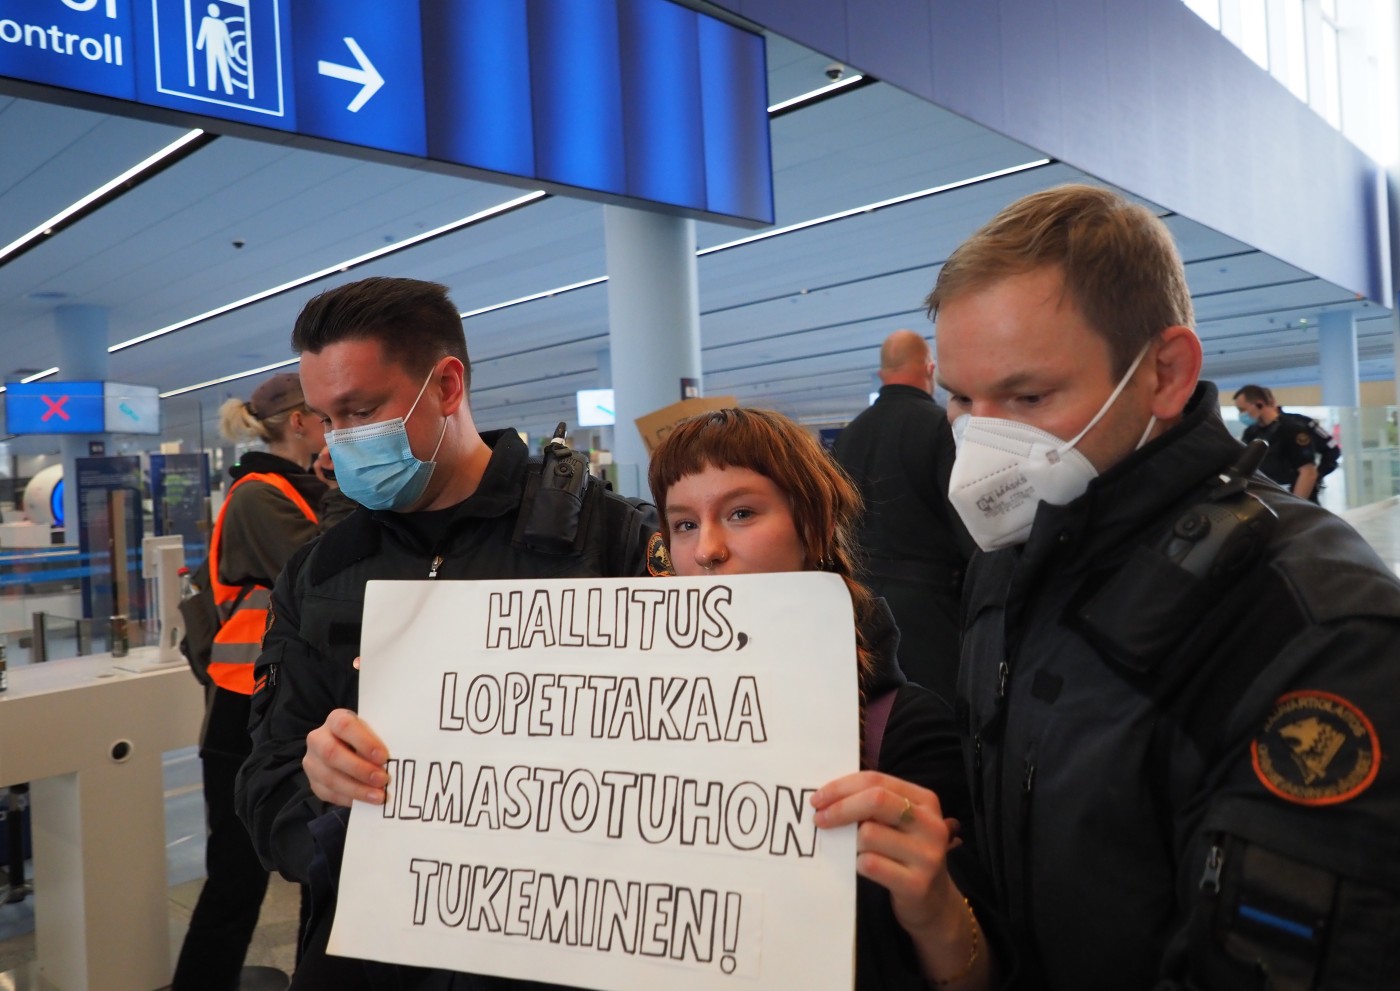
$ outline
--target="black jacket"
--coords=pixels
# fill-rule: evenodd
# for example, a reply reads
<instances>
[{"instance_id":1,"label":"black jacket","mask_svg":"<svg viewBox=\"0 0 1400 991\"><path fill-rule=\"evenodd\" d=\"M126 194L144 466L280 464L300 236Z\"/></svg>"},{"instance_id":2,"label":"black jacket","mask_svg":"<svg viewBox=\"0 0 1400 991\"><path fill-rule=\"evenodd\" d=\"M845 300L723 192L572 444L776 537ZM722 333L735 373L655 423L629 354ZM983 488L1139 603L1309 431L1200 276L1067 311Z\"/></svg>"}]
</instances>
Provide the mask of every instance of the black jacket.
<instances>
[{"instance_id":1,"label":"black jacket","mask_svg":"<svg viewBox=\"0 0 1400 991\"><path fill-rule=\"evenodd\" d=\"M1336 517L1256 479L1248 490L1278 515L1270 530L1241 544L1236 571L1197 581L1162 552L1172 533L1210 531L1185 513L1242 453L1219 419L1215 387L1203 382L1180 424L1094 481L1085 495L1064 507L1041 505L1026 545L977 557L970 572L959 701L979 845L1024 956L1027 984L1074 991L1186 988L1375 988L1393 981L1400 959L1400 766L1379 759L1400 735L1400 584L1355 532Z\"/></svg>"},{"instance_id":2,"label":"black jacket","mask_svg":"<svg viewBox=\"0 0 1400 991\"><path fill-rule=\"evenodd\" d=\"M874 404L856 416L839 434L832 453L858 486L866 507L858 535L862 551L877 564L887 561L916 562L924 566L925 576L942 578L955 572L958 579L975 546L947 501L950 474L955 454L953 438L945 410L926 391L907 385L883 385Z\"/></svg>"},{"instance_id":3,"label":"black jacket","mask_svg":"<svg viewBox=\"0 0 1400 991\"><path fill-rule=\"evenodd\" d=\"M863 578L872 590L886 600L900 629L899 665L910 678L948 699L954 695L959 641L959 608L964 570L975 545L946 497L955 449L946 413L926 391L907 385L885 385L876 401L842 430L833 449L834 456L855 482L864 500L864 513L857 537L862 554Z\"/></svg>"},{"instance_id":4,"label":"black jacket","mask_svg":"<svg viewBox=\"0 0 1400 991\"><path fill-rule=\"evenodd\" d=\"M515 431L482 434L493 453L476 492L457 506L441 511L407 514L359 509L292 557L273 590L270 624L257 665L250 726L254 749L239 774L236 803L263 863L292 880L312 884L313 914L299 971L329 966L332 972L319 983L298 981L298 987L353 988L358 965L348 968L323 953L333 910L334 877L323 874L329 857L338 865L338 845L343 843L345 816L330 814L312 792L301 766L307 733L321 725L332 709L358 707L358 674L351 665L359 650L365 583L373 579L424 579L434 571L442 580L564 577L620 577L647 574L646 547L654 528L654 513L607 492L585 514L586 537L578 554L537 553L512 543L528 472L528 453Z\"/></svg>"},{"instance_id":5,"label":"black jacket","mask_svg":"<svg viewBox=\"0 0 1400 991\"><path fill-rule=\"evenodd\" d=\"M621 577L646 574L646 546L653 528L644 512L611 493L604 494L599 530L579 554L543 555L511 544L527 474L528 452L514 430L483 433L493 453L477 491L457 506L442 511L408 514L359 508L331 530L293 555L276 584L272 598L272 617L257 664L250 728L255 747L239 776L239 810L266 865L304 883L314 850L306 825L324 811L300 768L307 733L320 726L333 708L357 708L358 674L351 665L359 650L365 583L374 579L425 579L440 558L435 576L444 580L564 577Z\"/></svg>"},{"instance_id":6,"label":"black jacket","mask_svg":"<svg viewBox=\"0 0 1400 991\"><path fill-rule=\"evenodd\" d=\"M877 599L877 609L865 631L876 665L862 686L868 704L889 690L896 693L878 751L877 770L933 790L939 797L944 816L956 818L970 832L970 803L951 708L940 696L906 681L895 658L900 635L886 606ZM896 920L887 890L864 877L857 880L856 991L895 991L927 988L910 938ZM955 850L949 857L950 869L964 892L977 902L983 889L971 845Z\"/></svg>"}]
</instances>

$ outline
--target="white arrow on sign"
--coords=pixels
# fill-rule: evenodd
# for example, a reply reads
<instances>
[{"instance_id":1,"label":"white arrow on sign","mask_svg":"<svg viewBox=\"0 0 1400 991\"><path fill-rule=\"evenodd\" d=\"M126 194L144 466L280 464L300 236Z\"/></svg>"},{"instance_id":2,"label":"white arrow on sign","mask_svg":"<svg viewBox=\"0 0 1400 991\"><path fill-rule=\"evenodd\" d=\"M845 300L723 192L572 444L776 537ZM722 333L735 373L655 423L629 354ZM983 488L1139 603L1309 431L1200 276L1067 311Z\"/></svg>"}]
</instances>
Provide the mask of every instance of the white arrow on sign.
<instances>
[{"instance_id":1,"label":"white arrow on sign","mask_svg":"<svg viewBox=\"0 0 1400 991\"><path fill-rule=\"evenodd\" d=\"M320 60L318 64L318 73L359 84L362 88L346 108L351 112L358 112L366 103L384 84L384 79L367 57L356 41L351 36L343 39L358 63L358 68Z\"/></svg>"}]
</instances>

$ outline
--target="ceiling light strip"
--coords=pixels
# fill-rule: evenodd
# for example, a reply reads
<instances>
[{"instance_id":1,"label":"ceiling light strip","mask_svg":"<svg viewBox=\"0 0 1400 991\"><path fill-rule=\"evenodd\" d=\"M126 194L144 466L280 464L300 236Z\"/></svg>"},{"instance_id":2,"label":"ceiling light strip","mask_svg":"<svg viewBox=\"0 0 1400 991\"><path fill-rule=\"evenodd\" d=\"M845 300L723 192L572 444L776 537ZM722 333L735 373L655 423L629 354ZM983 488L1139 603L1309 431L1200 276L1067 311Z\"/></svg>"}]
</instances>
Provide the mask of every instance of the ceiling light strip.
<instances>
[{"instance_id":1,"label":"ceiling light strip","mask_svg":"<svg viewBox=\"0 0 1400 991\"><path fill-rule=\"evenodd\" d=\"M298 288L332 275L338 274L388 255L502 215L551 196L543 190L537 190L431 230L340 262L317 271L229 303L170 325L108 347L109 353L116 353L127 348L149 341Z\"/></svg>"},{"instance_id":2,"label":"ceiling light strip","mask_svg":"<svg viewBox=\"0 0 1400 991\"><path fill-rule=\"evenodd\" d=\"M588 287L606 282L608 277L602 276L581 281L499 303L459 313L461 319L466 319L491 312Z\"/></svg>"},{"instance_id":3,"label":"ceiling light strip","mask_svg":"<svg viewBox=\"0 0 1400 991\"><path fill-rule=\"evenodd\" d=\"M19 384L28 384L57 374L60 369L58 365L50 368L19 379ZM4 393L8 387L0 384L0 393Z\"/></svg>"},{"instance_id":4,"label":"ceiling light strip","mask_svg":"<svg viewBox=\"0 0 1400 991\"><path fill-rule=\"evenodd\" d=\"M0 249L0 264L6 264L36 246L48 237L74 224L122 193L128 192L214 140L216 136L195 128L73 203L20 237Z\"/></svg>"},{"instance_id":5,"label":"ceiling light strip","mask_svg":"<svg viewBox=\"0 0 1400 991\"><path fill-rule=\"evenodd\" d=\"M876 79L858 73L772 105L766 108L770 118L778 118L794 111L826 100L838 94L875 83Z\"/></svg>"},{"instance_id":6,"label":"ceiling light strip","mask_svg":"<svg viewBox=\"0 0 1400 991\"><path fill-rule=\"evenodd\" d=\"M893 206L907 203L1052 164L1056 160L1049 158L1043 158L876 202L778 228L710 247L697 251L697 258L738 247L863 214L873 213Z\"/></svg>"},{"instance_id":7,"label":"ceiling light strip","mask_svg":"<svg viewBox=\"0 0 1400 991\"><path fill-rule=\"evenodd\" d=\"M298 364L300 360L299 356L291 359L228 375L204 382L160 393L158 398L165 399L198 390Z\"/></svg>"},{"instance_id":8,"label":"ceiling light strip","mask_svg":"<svg viewBox=\"0 0 1400 991\"><path fill-rule=\"evenodd\" d=\"M1054 163L1055 159L1043 158L992 172L846 210L696 251L697 258L746 244L855 216L874 212L892 206L912 201ZM465 319L607 282L608 276L601 276L468 311L458 314Z\"/></svg>"},{"instance_id":9,"label":"ceiling light strip","mask_svg":"<svg viewBox=\"0 0 1400 991\"><path fill-rule=\"evenodd\" d=\"M276 288L108 348L113 352L171 332L288 290L391 252L548 197L544 191L536 191L458 222L395 244ZM905 203L1054 163L1054 159L1044 158L892 198L696 251L697 258L745 244ZM462 320L589 287L607 283L608 276L600 276L460 313ZM285 363L259 368L159 394L162 399L224 383L295 363L299 358ZM849 88L859 80L854 76L844 87L837 83L807 95Z\"/></svg>"}]
</instances>

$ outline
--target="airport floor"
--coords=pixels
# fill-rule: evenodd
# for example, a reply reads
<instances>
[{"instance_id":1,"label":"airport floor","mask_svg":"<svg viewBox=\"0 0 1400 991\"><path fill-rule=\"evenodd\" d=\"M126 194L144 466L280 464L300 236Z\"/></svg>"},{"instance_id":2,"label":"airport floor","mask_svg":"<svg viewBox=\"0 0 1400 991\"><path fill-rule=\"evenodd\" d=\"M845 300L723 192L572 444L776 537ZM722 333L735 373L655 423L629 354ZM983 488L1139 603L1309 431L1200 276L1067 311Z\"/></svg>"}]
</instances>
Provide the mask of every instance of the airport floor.
<instances>
[{"instance_id":1,"label":"airport floor","mask_svg":"<svg viewBox=\"0 0 1400 991\"><path fill-rule=\"evenodd\" d=\"M204 880L204 829L200 765L193 747L165 754L164 767L168 875L170 884L169 914L172 964L178 953L190 915ZM289 974L294 963L299 897L298 888L274 876L264 903L258 929L246 961L247 968L275 968ZM51 986L38 977L35 956L33 901L29 899L16 904L0 904L0 991L51 991ZM1400 497L1344 514L1392 569L1400 575ZM245 982L243 991L272 991L278 986L265 970Z\"/></svg>"}]
</instances>

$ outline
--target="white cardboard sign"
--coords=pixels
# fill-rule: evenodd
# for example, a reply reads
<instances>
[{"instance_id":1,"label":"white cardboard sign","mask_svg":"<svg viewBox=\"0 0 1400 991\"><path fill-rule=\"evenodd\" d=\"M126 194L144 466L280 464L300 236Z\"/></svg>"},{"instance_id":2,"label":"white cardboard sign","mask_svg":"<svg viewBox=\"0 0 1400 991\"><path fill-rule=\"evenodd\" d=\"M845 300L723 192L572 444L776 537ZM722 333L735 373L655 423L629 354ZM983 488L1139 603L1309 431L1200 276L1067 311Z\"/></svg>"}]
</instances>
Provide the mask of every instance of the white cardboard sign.
<instances>
[{"instance_id":1,"label":"white cardboard sign","mask_svg":"<svg viewBox=\"0 0 1400 991\"><path fill-rule=\"evenodd\" d=\"M371 582L367 588L360 682L360 714L389 746L391 786L385 807L357 803L351 816L329 951L362 958L601 989L848 989L853 985L855 829L816 830L809 798L817 787L859 767L858 695L852 611L845 585L834 574L800 573L709 579L623 579L474 582Z\"/></svg>"}]
</instances>

